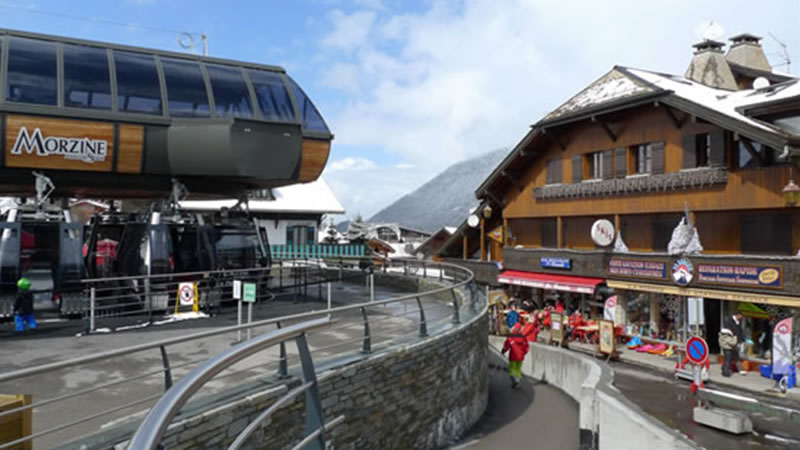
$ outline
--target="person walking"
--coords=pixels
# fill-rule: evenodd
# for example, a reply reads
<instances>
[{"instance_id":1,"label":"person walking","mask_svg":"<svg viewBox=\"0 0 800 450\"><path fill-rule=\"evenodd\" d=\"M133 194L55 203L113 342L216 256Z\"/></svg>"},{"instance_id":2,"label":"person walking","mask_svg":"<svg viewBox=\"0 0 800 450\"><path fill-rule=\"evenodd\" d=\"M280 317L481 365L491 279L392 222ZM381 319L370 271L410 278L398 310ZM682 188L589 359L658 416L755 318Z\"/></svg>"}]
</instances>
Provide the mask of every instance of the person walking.
<instances>
[{"instance_id":1,"label":"person walking","mask_svg":"<svg viewBox=\"0 0 800 450\"><path fill-rule=\"evenodd\" d=\"M32 330L36 329L38 325L34 317L33 310L33 296L30 291L31 283L26 277L21 277L17 283L18 291L13 308L15 315L15 331L20 332L25 331L27 323L28 328Z\"/></svg>"},{"instance_id":2,"label":"person walking","mask_svg":"<svg viewBox=\"0 0 800 450\"><path fill-rule=\"evenodd\" d=\"M519 387L522 374L522 363L529 350L529 344L527 339L521 332L522 328L519 323L513 327L511 334L506 338L501 354L508 352L509 364L508 368L513 388L515 389Z\"/></svg>"},{"instance_id":3,"label":"person walking","mask_svg":"<svg viewBox=\"0 0 800 450\"><path fill-rule=\"evenodd\" d=\"M738 367L739 356L738 351L738 345L744 341L742 327L742 316L741 312L737 311L725 321L725 324L719 334L719 343L720 347L723 351L724 357L722 369L722 377L730 377L732 373L740 373L744 376L745 372L739 372Z\"/></svg>"}]
</instances>

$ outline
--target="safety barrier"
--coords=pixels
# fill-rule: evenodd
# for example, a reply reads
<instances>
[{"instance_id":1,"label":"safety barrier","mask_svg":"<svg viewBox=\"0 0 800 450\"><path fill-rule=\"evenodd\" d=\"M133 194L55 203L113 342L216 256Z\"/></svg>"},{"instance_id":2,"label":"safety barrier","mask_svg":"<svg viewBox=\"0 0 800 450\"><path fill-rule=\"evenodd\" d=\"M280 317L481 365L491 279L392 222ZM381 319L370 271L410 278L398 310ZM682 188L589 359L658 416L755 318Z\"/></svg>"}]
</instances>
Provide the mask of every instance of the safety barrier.
<instances>
[{"instance_id":1,"label":"safety barrier","mask_svg":"<svg viewBox=\"0 0 800 450\"><path fill-rule=\"evenodd\" d=\"M0 413L0 420L6 415L35 409L34 433L22 439L0 444L0 449L11 448L32 440L45 447L68 441L103 423L128 415L132 408L145 406L162 397L164 391L170 392L178 372L189 370L203 362L205 358L170 364L170 356L184 356L169 348L188 344L196 347L202 343L219 342L219 337L247 330L259 330L268 325L289 332L259 336L241 345L252 350L275 343L274 339L290 339L298 329L281 326L301 320L324 316L339 320L335 326L320 330L306 330L304 339L314 339L319 333L330 332L341 333L355 325L363 327L361 335L308 346L311 354L317 353L329 358L339 355L368 353L387 348L400 340L415 339L460 322L465 311L477 311L480 303L479 291L474 284L471 272L458 266L426 263L425 268L419 262L407 262L387 267L387 272L416 272L421 285L425 278L441 279L444 286L382 300L308 312L169 338L109 351L17 370L0 374L0 389L7 392L29 391L37 386L37 377L67 376L70 370L81 370L117 364L126 358L139 361L158 349L158 366L136 362L139 373L118 379L106 380L93 386L47 397L31 391L36 400L33 404ZM286 378L297 357L304 367L302 349L299 355L288 355L285 346L281 341L279 356L270 357L253 367L220 376L215 379L240 376L257 369L258 373L275 373L278 379ZM125 398L120 392L133 392L128 403L120 401L110 408L92 400L103 392L110 392L114 398ZM154 390L154 385L139 383L163 375L163 388ZM389 305L401 305L404 311L387 315L381 311ZM49 410L50 423L42 424L36 418ZM131 437L123 435L105 444L113 445ZM67 405L81 403L81 408L74 410Z\"/></svg>"},{"instance_id":2,"label":"safety barrier","mask_svg":"<svg viewBox=\"0 0 800 450\"><path fill-rule=\"evenodd\" d=\"M338 258L354 258L365 257L369 255L369 248L364 244L314 244L310 245L270 245L272 258L287 259L317 258L321 259Z\"/></svg>"}]
</instances>

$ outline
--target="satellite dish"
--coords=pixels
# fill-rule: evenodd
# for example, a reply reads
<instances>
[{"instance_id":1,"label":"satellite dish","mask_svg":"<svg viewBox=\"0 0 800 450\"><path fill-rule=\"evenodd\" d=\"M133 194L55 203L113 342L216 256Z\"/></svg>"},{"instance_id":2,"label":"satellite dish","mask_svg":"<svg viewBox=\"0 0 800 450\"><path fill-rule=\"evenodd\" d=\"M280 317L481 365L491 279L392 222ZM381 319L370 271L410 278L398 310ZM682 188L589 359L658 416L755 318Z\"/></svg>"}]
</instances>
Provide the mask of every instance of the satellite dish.
<instances>
[{"instance_id":1,"label":"satellite dish","mask_svg":"<svg viewBox=\"0 0 800 450\"><path fill-rule=\"evenodd\" d=\"M468 217L467 222L468 225L473 228L477 227L480 223L480 220L477 215L473 214Z\"/></svg>"},{"instance_id":2,"label":"satellite dish","mask_svg":"<svg viewBox=\"0 0 800 450\"><path fill-rule=\"evenodd\" d=\"M770 86L770 83L768 79L764 77L757 77L753 82L753 88L756 89L761 89Z\"/></svg>"},{"instance_id":3,"label":"satellite dish","mask_svg":"<svg viewBox=\"0 0 800 450\"><path fill-rule=\"evenodd\" d=\"M179 46L186 50L190 50L190 49L194 48L195 44L194 38L191 33L186 32L182 32L178 38L178 42Z\"/></svg>"},{"instance_id":4,"label":"satellite dish","mask_svg":"<svg viewBox=\"0 0 800 450\"><path fill-rule=\"evenodd\" d=\"M723 37L725 33L725 29L721 25L717 23L712 20L702 22L697 26L696 31L700 38L706 40L718 40Z\"/></svg>"}]
</instances>

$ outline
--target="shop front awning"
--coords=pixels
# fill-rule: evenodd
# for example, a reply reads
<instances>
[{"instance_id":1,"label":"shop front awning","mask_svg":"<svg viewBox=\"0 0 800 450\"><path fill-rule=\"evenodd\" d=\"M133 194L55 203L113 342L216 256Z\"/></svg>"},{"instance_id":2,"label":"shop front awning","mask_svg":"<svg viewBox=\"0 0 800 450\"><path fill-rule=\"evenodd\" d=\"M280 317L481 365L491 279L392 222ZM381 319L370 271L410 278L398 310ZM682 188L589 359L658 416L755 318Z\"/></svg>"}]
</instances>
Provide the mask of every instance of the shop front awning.
<instances>
[{"instance_id":1,"label":"shop front awning","mask_svg":"<svg viewBox=\"0 0 800 450\"><path fill-rule=\"evenodd\" d=\"M683 288L676 286L613 280L606 280L608 287L616 289L628 290L659 293L691 297L699 297L713 299L761 304L796 307L800 306L800 298L774 294L762 294L695 287Z\"/></svg>"},{"instance_id":2,"label":"shop front awning","mask_svg":"<svg viewBox=\"0 0 800 450\"><path fill-rule=\"evenodd\" d=\"M590 294L594 293L596 286L604 282L604 279L540 273L517 271L507 270L498 275L498 282L500 283L551 290Z\"/></svg>"}]
</instances>

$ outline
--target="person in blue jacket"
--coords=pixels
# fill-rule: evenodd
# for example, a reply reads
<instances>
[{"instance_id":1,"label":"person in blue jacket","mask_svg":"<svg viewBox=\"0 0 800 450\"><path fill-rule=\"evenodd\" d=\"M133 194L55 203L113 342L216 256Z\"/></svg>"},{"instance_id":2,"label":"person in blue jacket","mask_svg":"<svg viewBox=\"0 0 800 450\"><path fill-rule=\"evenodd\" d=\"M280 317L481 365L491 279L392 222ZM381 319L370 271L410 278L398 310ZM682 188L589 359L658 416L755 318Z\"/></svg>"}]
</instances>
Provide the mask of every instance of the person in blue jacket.
<instances>
[{"instance_id":1,"label":"person in blue jacket","mask_svg":"<svg viewBox=\"0 0 800 450\"><path fill-rule=\"evenodd\" d=\"M22 277L17 281L18 292L14 303L15 323L15 331L20 332L25 331L27 323L28 328L32 330L37 328L38 326L33 313L33 295L30 290L31 284L27 278Z\"/></svg>"}]
</instances>

